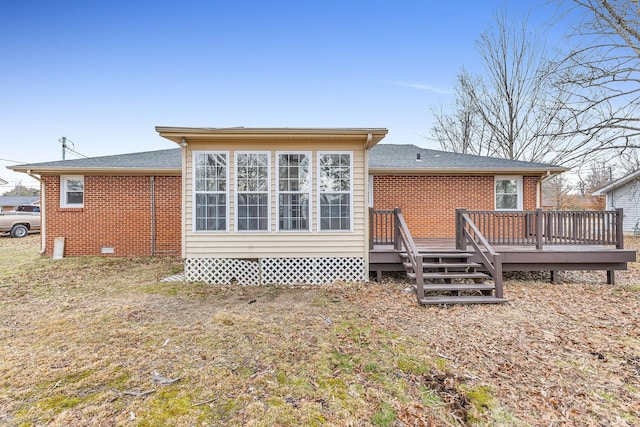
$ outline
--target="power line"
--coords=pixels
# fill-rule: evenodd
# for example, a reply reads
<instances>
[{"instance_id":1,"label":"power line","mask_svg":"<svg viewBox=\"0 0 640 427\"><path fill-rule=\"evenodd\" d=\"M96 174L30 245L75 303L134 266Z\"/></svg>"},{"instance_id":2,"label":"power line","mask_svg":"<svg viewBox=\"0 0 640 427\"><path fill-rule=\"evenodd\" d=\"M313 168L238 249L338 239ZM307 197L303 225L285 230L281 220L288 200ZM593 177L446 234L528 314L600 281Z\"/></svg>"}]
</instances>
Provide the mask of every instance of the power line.
<instances>
[{"instance_id":1,"label":"power line","mask_svg":"<svg viewBox=\"0 0 640 427\"><path fill-rule=\"evenodd\" d=\"M4 161L14 163L27 163L27 162L11 160L9 159L0 158L0 161Z\"/></svg>"}]
</instances>

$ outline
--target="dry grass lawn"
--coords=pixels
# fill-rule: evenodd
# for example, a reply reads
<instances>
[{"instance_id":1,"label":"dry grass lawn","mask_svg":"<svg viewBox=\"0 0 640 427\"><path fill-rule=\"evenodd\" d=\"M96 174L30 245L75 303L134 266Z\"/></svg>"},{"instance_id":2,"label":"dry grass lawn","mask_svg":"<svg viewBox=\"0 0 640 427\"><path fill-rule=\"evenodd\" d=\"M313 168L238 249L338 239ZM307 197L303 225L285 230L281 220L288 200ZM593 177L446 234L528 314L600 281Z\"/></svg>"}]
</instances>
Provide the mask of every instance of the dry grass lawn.
<instances>
[{"instance_id":1,"label":"dry grass lawn","mask_svg":"<svg viewBox=\"0 0 640 427\"><path fill-rule=\"evenodd\" d=\"M158 282L181 269L178 259L75 258L55 261L37 256L39 235L21 239L0 238L0 425L94 426L213 426L332 425L341 426L500 425L586 425L625 426L640 425L640 267L617 274L618 286L606 286L604 273L566 273L562 285L547 284L543 276L530 275L506 280L505 294L510 304L491 306L419 307L413 295L400 291L407 285L400 278L379 284L294 287L248 287ZM627 246L638 245L630 238Z\"/></svg>"}]
</instances>

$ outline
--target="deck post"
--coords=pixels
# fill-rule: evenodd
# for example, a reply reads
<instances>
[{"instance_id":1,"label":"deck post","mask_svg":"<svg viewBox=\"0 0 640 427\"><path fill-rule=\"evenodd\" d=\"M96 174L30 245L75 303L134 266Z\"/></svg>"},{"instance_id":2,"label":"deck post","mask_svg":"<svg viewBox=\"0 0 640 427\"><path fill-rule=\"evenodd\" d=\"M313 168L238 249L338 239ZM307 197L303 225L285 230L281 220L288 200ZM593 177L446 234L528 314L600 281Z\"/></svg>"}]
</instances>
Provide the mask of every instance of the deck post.
<instances>
[{"instance_id":1,"label":"deck post","mask_svg":"<svg viewBox=\"0 0 640 427\"><path fill-rule=\"evenodd\" d=\"M373 207L369 207L369 249L372 250L374 249L374 223L375 219L374 216L375 212Z\"/></svg>"},{"instance_id":2,"label":"deck post","mask_svg":"<svg viewBox=\"0 0 640 427\"><path fill-rule=\"evenodd\" d=\"M463 215L467 210L464 208L457 208L455 211L455 231L456 249L461 250L465 250L466 248L464 244L464 224Z\"/></svg>"},{"instance_id":3,"label":"deck post","mask_svg":"<svg viewBox=\"0 0 640 427\"><path fill-rule=\"evenodd\" d=\"M401 213L401 208L394 208L394 216L393 218L394 222L393 226L394 230L394 249L398 251L402 250L401 246L401 242L400 233L401 233L400 226L400 222L398 218Z\"/></svg>"},{"instance_id":4,"label":"deck post","mask_svg":"<svg viewBox=\"0 0 640 427\"><path fill-rule=\"evenodd\" d=\"M535 230L536 236L536 249L541 250L543 249L543 212L541 208L537 208L535 213L536 217L536 225Z\"/></svg>"},{"instance_id":5,"label":"deck post","mask_svg":"<svg viewBox=\"0 0 640 427\"><path fill-rule=\"evenodd\" d=\"M616 249L624 249L623 224L623 219L624 217L622 208L617 208L616 211L617 212L616 219Z\"/></svg>"},{"instance_id":6,"label":"deck post","mask_svg":"<svg viewBox=\"0 0 640 427\"><path fill-rule=\"evenodd\" d=\"M416 281L416 296L419 301L425 298L424 288L424 276L423 257L420 253L415 256L416 269L415 267Z\"/></svg>"},{"instance_id":7,"label":"deck post","mask_svg":"<svg viewBox=\"0 0 640 427\"><path fill-rule=\"evenodd\" d=\"M607 270L607 284L611 285L615 285L615 270Z\"/></svg>"}]
</instances>

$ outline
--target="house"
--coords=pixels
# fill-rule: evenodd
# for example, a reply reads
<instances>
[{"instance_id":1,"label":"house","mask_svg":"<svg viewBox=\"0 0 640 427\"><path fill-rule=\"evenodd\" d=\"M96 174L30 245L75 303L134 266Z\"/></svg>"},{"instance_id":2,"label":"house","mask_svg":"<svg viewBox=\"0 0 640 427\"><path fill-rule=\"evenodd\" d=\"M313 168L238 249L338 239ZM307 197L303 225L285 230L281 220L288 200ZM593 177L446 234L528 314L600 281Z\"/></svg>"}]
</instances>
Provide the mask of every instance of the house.
<instances>
[{"instance_id":1,"label":"house","mask_svg":"<svg viewBox=\"0 0 640 427\"><path fill-rule=\"evenodd\" d=\"M40 199L40 196L0 196L0 212L13 211L19 206L26 205L37 205Z\"/></svg>"},{"instance_id":2,"label":"house","mask_svg":"<svg viewBox=\"0 0 640 427\"><path fill-rule=\"evenodd\" d=\"M624 211L623 226L623 231L628 232L634 232L638 227L640 223L640 170L638 170L616 180L592 193L593 196L604 196L606 200L605 205L605 209L615 209L622 208Z\"/></svg>"},{"instance_id":3,"label":"house","mask_svg":"<svg viewBox=\"0 0 640 427\"><path fill-rule=\"evenodd\" d=\"M398 250L373 265L373 255L386 257L378 239L379 223L371 220L389 212L405 221L406 229L417 239L441 239L454 249L461 235L459 207L475 211L478 215L499 214L498 220L512 224L490 238L503 240L517 222L526 228L517 236L526 236L526 244L536 244L530 236L538 236L538 249L542 248L542 230L534 218L535 210L541 207L541 181L566 169L558 166L428 150L411 145L377 144L387 135L387 129L373 128L204 128L156 127L158 134L178 145L177 149L11 166L14 171L27 173L40 179L43 210L42 253L51 256L55 237L64 237L66 256L92 255L123 256L175 255L184 258L186 278L214 283L315 283L368 280L368 272L404 268ZM510 256L513 262L504 269L526 269L533 259L536 269L548 269L549 258L522 252ZM565 258L573 264L555 269L585 269L603 254L595 253L586 262L576 262L572 255ZM611 257L612 266L600 261L596 268L606 270L627 267L619 258ZM384 224L397 241L398 223L392 219Z\"/></svg>"}]
</instances>

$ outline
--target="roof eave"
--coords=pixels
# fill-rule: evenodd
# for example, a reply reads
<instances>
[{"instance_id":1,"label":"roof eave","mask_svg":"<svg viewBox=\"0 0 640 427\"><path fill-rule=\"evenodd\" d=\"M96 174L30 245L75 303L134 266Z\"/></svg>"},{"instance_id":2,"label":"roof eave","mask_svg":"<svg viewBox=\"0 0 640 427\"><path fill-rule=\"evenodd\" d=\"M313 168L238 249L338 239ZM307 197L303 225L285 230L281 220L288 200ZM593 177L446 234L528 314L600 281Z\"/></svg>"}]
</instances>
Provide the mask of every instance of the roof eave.
<instances>
[{"instance_id":1,"label":"roof eave","mask_svg":"<svg viewBox=\"0 0 640 427\"><path fill-rule=\"evenodd\" d=\"M184 137L187 141L194 140L237 139L271 140L283 137L291 139L297 138L304 139L328 139L339 140L352 139L360 137L364 139L369 149L384 138L389 131L385 128L240 128L196 128L156 126L156 131L163 137L180 144Z\"/></svg>"}]
</instances>

